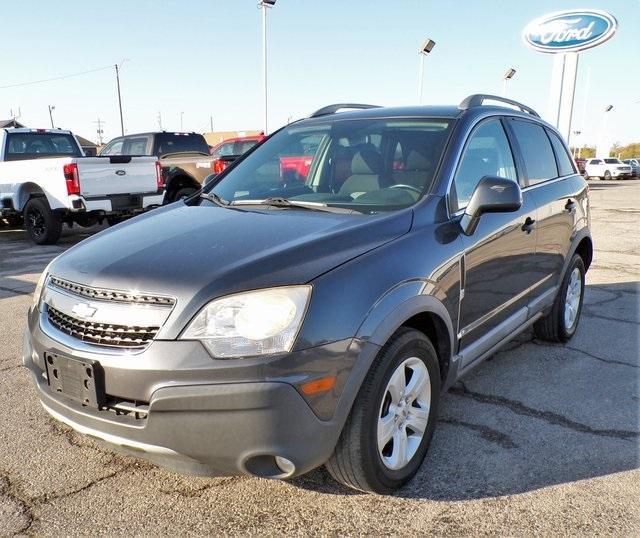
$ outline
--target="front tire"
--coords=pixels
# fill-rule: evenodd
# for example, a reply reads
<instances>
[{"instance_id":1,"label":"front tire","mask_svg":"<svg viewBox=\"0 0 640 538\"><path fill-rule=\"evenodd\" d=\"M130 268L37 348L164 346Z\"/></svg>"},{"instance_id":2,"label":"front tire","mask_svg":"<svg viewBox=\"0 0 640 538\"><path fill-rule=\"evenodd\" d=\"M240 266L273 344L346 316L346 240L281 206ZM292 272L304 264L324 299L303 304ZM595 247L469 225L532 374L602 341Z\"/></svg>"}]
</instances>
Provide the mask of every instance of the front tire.
<instances>
[{"instance_id":1,"label":"front tire","mask_svg":"<svg viewBox=\"0 0 640 538\"><path fill-rule=\"evenodd\" d=\"M546 341L563 343L568 341L575 333L579 322L584 296L586 270L582 259L578 254L574 254L571 260L551 310L546 316L537 321L534 325L534 332L537 337Z\"/></svg>"},{"instance_id":2,"label":"front tire","mask_svg":"<svg viewBox=\"0 0 640 538\"><path fill-rule=\"evenodd\" d=\"M436 351L428 338L422 332L406 327L398 330L379 352L361 387L333 454L325 465L332 477L340 483L361 491L388 494L400 487L414 476L425 458L435 426L440 389L440 371Z\"/></svg>"},{"instance_id":3,"label":"front tire","mask_svg":"<svg viewBox=\"0 0 640 538\"><path fill-rule=\"evenodd\" d=\"M612 175L611 175L610 171L606 170L604 174L604 180L606 180L608 181L612 179Z\"/></svg>"},{"instance_id":4,"label":"front tire","mask_svg":"<svg viewBox=\"0 0 640 538\"><path fill-rule=\"evenodd\" d=\"M62 229L62 220L59 214L52 211L45 197L30 198L24 209L24 219L25 227L30 237L34 243L42 245L49 244L54 244L59 240Z\"/></svg>"},{"instance_id":5,"label":"front tire","mask_svg":"<svg viewBox=\"0 0 640 538\"><path fill-rule=\"evenodd\" d=\"M190 187L186 187L178 190L175 194L173 198L173 201L178 201L182 199L187 198L194 194L197 190L197 189Z\"/></svg>"}]
</instances>

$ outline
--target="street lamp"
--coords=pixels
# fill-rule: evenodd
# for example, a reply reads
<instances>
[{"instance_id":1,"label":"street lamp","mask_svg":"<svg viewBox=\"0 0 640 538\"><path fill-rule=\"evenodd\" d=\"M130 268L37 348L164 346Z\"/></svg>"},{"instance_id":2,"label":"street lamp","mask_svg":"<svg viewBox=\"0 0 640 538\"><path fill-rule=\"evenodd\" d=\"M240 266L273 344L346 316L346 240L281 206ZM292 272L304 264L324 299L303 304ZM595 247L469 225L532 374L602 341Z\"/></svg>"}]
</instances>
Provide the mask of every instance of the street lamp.
<instances>
[{"instance_id":1,"label":"street lamp","mask_svg":"<svg viewBox=\"0 0 640 538\"><path fill-rule=\"evenodd\" d=\"M276 3L276 0L260 0L257 7L262 9L262 20L263 42L263 130L265 135L268 134L268 105L267 82L267 9L274 7Z\"/></svg>"},{"instance_id":2,"label":"street lamp","mask_svg":"<svg viewBox=\"0 0 640 538\"><path fill-rule=\"evenodd\" d=\"M419 73L418 82L418 100L420 104L422 103L423 91L424 69L425 58L434 48L436 43L430 39L426 39L423 43L419 51L420 59Z\"/></svg>"},{"instance_id":3,"label":"street lamp","mask_svg":"<svg viewBox=\"0 0 640 538\"><path fill-rule=\"evenodd\" d=\"M50 116L51 128L54 129L54 124L52 116L52 111L55 110L55 106L49 105L48 106L49 114Z\"/></svg>"},{"instance_id":4,"label":"street lamp","mask_svg":"<svg viewBox=\"0 0 640 538\"><path fill-rule=\"evenodd\" d=\"M508 82L516 73L516 69L512 68L509 68L505 73L503 77L503 97L507 97L507 86Z\"/></svg>"}]
</instances>

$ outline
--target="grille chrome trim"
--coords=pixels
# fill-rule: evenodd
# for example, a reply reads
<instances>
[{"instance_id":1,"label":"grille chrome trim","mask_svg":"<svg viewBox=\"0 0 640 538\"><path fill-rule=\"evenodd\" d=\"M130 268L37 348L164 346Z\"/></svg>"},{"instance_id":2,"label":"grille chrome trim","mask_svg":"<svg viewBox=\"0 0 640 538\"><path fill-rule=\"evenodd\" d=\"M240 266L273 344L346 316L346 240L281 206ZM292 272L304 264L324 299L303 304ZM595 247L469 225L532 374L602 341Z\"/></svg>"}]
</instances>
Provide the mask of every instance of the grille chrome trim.
<instances>
[{"instance_id":1,"label":"grille chrome trim","mask_svg":"<svg viewBox=\"0 0 640 538\"><path fill-rule=\"evenodd\" d=\"M48 305L46 314L49 322L53 327L67 335L89 344L113 348L128 349L143 348L150 344L160 327L156 326L147 327L119 325L115 324L94 322L79 319L64 313Z\"/></svg>"},{"instance_id":2,"label":"grille chrome trim","mask_svg":"<svg viewBox=\"0 0 640 538\"><path fill-rule=\"evenodd\" d=\"M64 290L75 295L92 299L104 301L110 301L122 303L142 304L171 307L175 305L175 298L161 295L137 294L115 290L104 289L80 284L59 278L54 276L50 276L49 281L51 285Z\"/></svg>"}]
</instances>

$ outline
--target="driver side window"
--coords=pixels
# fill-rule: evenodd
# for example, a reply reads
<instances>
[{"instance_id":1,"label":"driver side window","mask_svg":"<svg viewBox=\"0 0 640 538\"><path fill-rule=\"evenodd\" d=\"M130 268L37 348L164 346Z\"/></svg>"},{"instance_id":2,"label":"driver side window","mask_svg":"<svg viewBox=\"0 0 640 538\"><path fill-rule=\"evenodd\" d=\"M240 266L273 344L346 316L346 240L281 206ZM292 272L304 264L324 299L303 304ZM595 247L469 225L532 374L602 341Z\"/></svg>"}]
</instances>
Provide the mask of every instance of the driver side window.
<instances>
[{"instance_id":1,"label":"driver side window","mask_svg":"<svg viewBox=\"0 0 640 538\"><path fill-rule=\"evenodd\" d=\"M499 119L492 119L483 123L473 132L468 140L458 166L450 192L450 200L451 212L454 213L466 207L477 184L485 176L496 176L517 181L517 176L511 149L503 127Z\"/></svg>"}]
</instances>

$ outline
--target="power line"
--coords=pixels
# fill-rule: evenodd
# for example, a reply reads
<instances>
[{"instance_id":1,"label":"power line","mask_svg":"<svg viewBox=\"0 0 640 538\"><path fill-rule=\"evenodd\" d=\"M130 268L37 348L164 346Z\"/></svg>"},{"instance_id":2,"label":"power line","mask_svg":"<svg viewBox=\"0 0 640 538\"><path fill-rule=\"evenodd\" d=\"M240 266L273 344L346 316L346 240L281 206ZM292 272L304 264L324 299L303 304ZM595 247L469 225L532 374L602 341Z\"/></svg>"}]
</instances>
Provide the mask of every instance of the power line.
<instances>
[{"instance_id":1,"label":"power line","mask_svg":"<svg viewBox=\"0 0 640 538\"><path fill-rule=\"evenodd\" d=\"M7 85L0 86L0 89L19 87L60 80L83 75L113 68L113 65L103 67L76 73L65 75L60 76L47 79L43 79L29 82L15 83Z\"/></svg>"}]
</instances>

